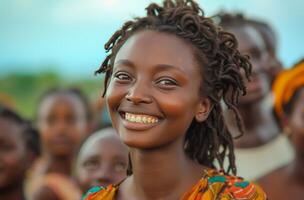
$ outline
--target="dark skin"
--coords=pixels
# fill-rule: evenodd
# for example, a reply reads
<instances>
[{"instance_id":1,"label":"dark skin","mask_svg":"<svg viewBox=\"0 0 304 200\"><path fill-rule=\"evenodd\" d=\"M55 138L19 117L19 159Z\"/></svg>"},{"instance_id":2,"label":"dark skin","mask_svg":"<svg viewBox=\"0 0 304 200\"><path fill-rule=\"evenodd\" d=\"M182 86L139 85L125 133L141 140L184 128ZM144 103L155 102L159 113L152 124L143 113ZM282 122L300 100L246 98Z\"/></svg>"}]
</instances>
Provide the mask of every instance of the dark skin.
<instances>
[{"instance_id":1,"label":"dark skin","mask_svg":"<svg viewBox=\"0 0 304 200\"><path fill-rule=\"evenodd\" d=\"M30 151L27 149L21 133L22 130L19 124L16 123L1 117L0 118L0 200L19 200L24 199L23 182L25 178L26 172L30 166L33 160Z\"/></svg>"},{"instance_id":2,"label":"dark skin","mask_svg":"<svg viewBox=\"0 0 304 200\"><path fill-rule=\"evenodd\" d=\"M244 122L245 132L244 136L234 141L237 148L250 148L259 146L265 144L270 141L278 135L279 130L273 118L271 111L264 102L267 95L270 91L270 81L264 69L268 64L268 57L266 47L261 36L256 29L250 26L240 26L240 28L228 29L230 31L235 35L239 43L239 49L241 53L249 55L253 68L253 74L250 81L246 81L247 95L240 97L238 108ZM227 111L225 114L228 127L232 133L240 133L235 125L233 113Z\"/></svg>"},{"instance_id":3,"label":"dark skin","mask_svg":"<svg viewBox=\"0 0 304 200\"><path fill-rule=\"evenodd\" d=\"M72 177L72 167L76 153L82 140L85 138L88 128L88 124L85 115L85 109L81 101L71 94L61 94L59 95L51 95L42 102L38 114L38 125L41 132L41 136L44 149L41 164L37 170L37 174L41 175L49 173L57 173L65 175L68 177ZM41 187L34 195L34 199L59 199L51 189L47 187Z\"/></svg>"},{"instance_id":4,"label":"dark skin","mask_svg":"<svg viewBox=\"0 0 304 200\"><path fill-rule=\"evenodd\" d=\"M285 115L284 119L282 123L286 126L290 128L291 133L291 137L290 139L295 151L295 158L293 162L270 173L258 180L258 182L263 188L267 194L270 199L281 200L290 199L295 200L299 200L303 199L304 193L304 154L304 92L304 88L302 87L300 94L294 105L293 110L290 115Z\"/></svg>"},{"instance_id":5,"label":"dark skin","mask_svg":"<svg viewBox=\"0 0 304 200\"><path fill-rule=\"evenodd\" d=\"M205 121L211 109L211 104L208 98L203 97L198 93L202 82L201 73L193 54L193 46L181 39L171 34L154 31L142 31L130 37L117 53L112 75L105 98L113 124L123 142L129 146L133 170L133 175L129 176L120 186L116 199L149 200L157 200L161 199L172 200L178 199L194 185L203 175L205 167L188 158L184 151L183 145L186 132L192 120ZM154 177L162 177L160 181Z\"/></svg>"}]
</instances>

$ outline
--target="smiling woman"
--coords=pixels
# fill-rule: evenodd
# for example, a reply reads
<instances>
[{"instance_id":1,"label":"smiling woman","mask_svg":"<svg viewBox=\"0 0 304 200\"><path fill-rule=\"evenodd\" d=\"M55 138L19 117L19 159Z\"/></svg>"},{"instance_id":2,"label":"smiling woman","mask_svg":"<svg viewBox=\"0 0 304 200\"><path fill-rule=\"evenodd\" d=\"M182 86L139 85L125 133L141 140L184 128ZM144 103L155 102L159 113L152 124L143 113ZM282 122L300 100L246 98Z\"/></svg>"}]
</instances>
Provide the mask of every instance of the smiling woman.
<instances>
[{"instance_id":1,"label":"smiling woman","mask_svg":"<svg viewBox=\"0 0 304 200\"><path fill-rule=\"evenodd\" d=\"M112 78L107 89L106 99L110 112L113 125L118 131L123 141L129 146L147 148L153 148L155 145L160 146L172 141L172 137L179 137L180 142L183 143L184 135L188 128L198 107L201 107L201 112L206 112L206 116L210 109L210 101L204 98L200 106L199 89L202 80L200 74L199 67L193 58L191 46L184 41L167 33L159 33L155 31L141 31L129 38L116 55ZM149 123L140 123L141 115L145 115ZM168 130L164 135L162 130ZM131 117L130 122L126 116Z\"/></svg>"},{"instance_id":2,"label":"smiling woman","mask_svg":"<svg viewBox=\"0 0 304 200\"><path fill-rule=\"evenodd\" d=\"M190 0L185 1L181 0L175 1L165 0L162 6L152 3L146 8L147 16L126 22L121 29L114 33L105 47L106 51L110 52L96 73L106 72L104 96L110 113L113 126L117 131L121 140L129 147L130 160L129 175L122 183L105 187L95 187L83 198L87 200L137 199L200 200L219 199L223 200L242 199L261 200L266 199L264 192L257 186L236 176L232 138L230 133L224 123L220 102L223 100L235 113L241 130L239 115L235 106L240 93L246 93L240 69L248 79L251 68L249 61L236 50L237 43L233 35L223 31L205 16L199 5ZM225 170L223 164L228 154L229 167ZM215 168L218 163L219 169Z\"/></svg>"}]
</instances>

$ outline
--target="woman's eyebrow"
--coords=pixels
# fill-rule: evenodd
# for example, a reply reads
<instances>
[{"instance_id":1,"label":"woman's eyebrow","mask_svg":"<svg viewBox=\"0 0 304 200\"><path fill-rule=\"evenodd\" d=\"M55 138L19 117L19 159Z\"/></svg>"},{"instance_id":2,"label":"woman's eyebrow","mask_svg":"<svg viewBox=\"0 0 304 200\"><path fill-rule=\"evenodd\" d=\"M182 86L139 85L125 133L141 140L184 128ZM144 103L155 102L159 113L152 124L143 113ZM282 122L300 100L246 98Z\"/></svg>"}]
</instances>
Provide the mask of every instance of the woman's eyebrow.
<instances>
[{"instance_id":1,"label":"woman's eyebrow","mask_svg":"<svg viewBox=\"0 0 304 200\"><path fill-rule=\"evenodd\" d=\"M159 63L154 65L153 68L154 73L165 71L175 71L175 73L181 77L183 77L185 73L181 67L177 66L176 66L172 64ZM127 59L119 59L118 61L114 63L114 66L121 66L128 67L134 69L136 68L136 64L133 62Z\"/></svg>"},{"instance_id":2,"label":"woman's eyebrow","mask_svg":"<svg viewBox=\"0 0 304 200\"><path fill-rule=\"evenodd\" d=\"M180 68L180 67L168 64L157 64L154 66L158 69L156 70L166 70L175 69L181 71L183 71ZM113 64L116 65L124 65L132 67L135 67L135 64L131 61L127 59L119 59L118 61Z\"/></svg>"},{"instance_id":3,"label":"woman's eyebrow","mask_svg":"<svg viewBox=\"0 0 304 200\"><path fill-rule=\"evenodd\" d=\"M171 69L181 71L183 70L179 69L181 68L173 65L167 64L157 64L156 66L155 64L156 70L164 71L162 70L166 71L164 70L173 70Z\"/></svg>"},{"instance_id":4,"label":"woman's eyebrow","mask_svg":"<svg viewBox=\"0 0 304 200\"><path fill-rule=\"evenodd\" d=\"M131 61L127 59L119 59L118 61L113 64L116 65L123 65L128 66L134 68L135 66L135 64Z\"/></svg>"}]
</instances>

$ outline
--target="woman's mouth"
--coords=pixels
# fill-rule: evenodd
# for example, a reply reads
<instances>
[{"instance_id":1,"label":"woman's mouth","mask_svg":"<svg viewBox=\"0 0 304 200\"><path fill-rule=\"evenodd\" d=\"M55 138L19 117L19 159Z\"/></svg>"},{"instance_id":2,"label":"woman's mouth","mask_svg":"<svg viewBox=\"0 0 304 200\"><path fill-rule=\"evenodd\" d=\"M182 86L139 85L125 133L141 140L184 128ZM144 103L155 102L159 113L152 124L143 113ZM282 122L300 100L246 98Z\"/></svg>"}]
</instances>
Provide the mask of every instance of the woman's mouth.
<instances>
[{"instance_id":1,"label":"woman's mouth","mask_svg":"<svg viewBox=\"0 0 304 200\"><path fill-rule=\"evenodd\" d=\"M141 114L126 112L120 112L121 117L124 119L124 124L126 128L130 129L139 130L143 130L148 129L159 123L160 119L159 117L154 116L145 114Z\"/></svg>"},{"instance_id":2,"label":"woman's mouth","mask_svg":"<svg viewBox=\"0 0 304 200\"><path fill-rule=\"evenodd\" d=\"M125 113L124 117L125 119L126 120L130 122L141 123L147 124L156 123L158 122L158 118L153 116L139 114Z\"/></svg>"}]
</instances>

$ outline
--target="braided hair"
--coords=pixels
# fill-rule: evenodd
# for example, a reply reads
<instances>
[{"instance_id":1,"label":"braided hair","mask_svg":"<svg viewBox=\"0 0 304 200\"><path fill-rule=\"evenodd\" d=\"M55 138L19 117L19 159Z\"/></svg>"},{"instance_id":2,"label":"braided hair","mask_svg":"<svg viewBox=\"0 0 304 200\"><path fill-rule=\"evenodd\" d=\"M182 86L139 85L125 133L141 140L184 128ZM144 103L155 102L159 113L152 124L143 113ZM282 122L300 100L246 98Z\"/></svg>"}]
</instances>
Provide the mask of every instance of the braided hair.
<instances>
[{"instance_id":1,"label":"braided hair","mask_svg":"<svg viewBox=\"0 0 304 200\"><path fill-rule=\"evenodd\" d=\"M105 73L105 87L103 97L106 93L108 84L112 74L115 57L120 48L126 41L131 36L135 33L144 30L152 30L166 33L174 35L191 44L194 48L195 58L198 62L202 72L202 77L203 83L200 89L200 95L208 97L212 103L212 109L207 119L203 122L198 122L194 119L187 131L184 143L184 150L189 158L203 165L214 168L216 160L221 170L227 173L231 171L236 175L236 169L233 142L231 134L225 125L222 113L221 102L223 101L229 109L233 110L235 114L238 127L243 134L242 121L240 115L236 107L240 93L245 95L246 89L240 71L242 68L248 80L251 72L251 65L246 56L242 56L237 49L237 41L233 34L224 31L209 18L205 17L204 13L197 3L192 0L164 0L162 6L152 2L146 9L146 16L142 17L138 17L124 23L120 30L116 31L105 45L105 49L108 54L102 63L100 67L95 73ZM226 156L229 160L228 168L224 171L224 162Z\"/></svg>"}]
</instances>

